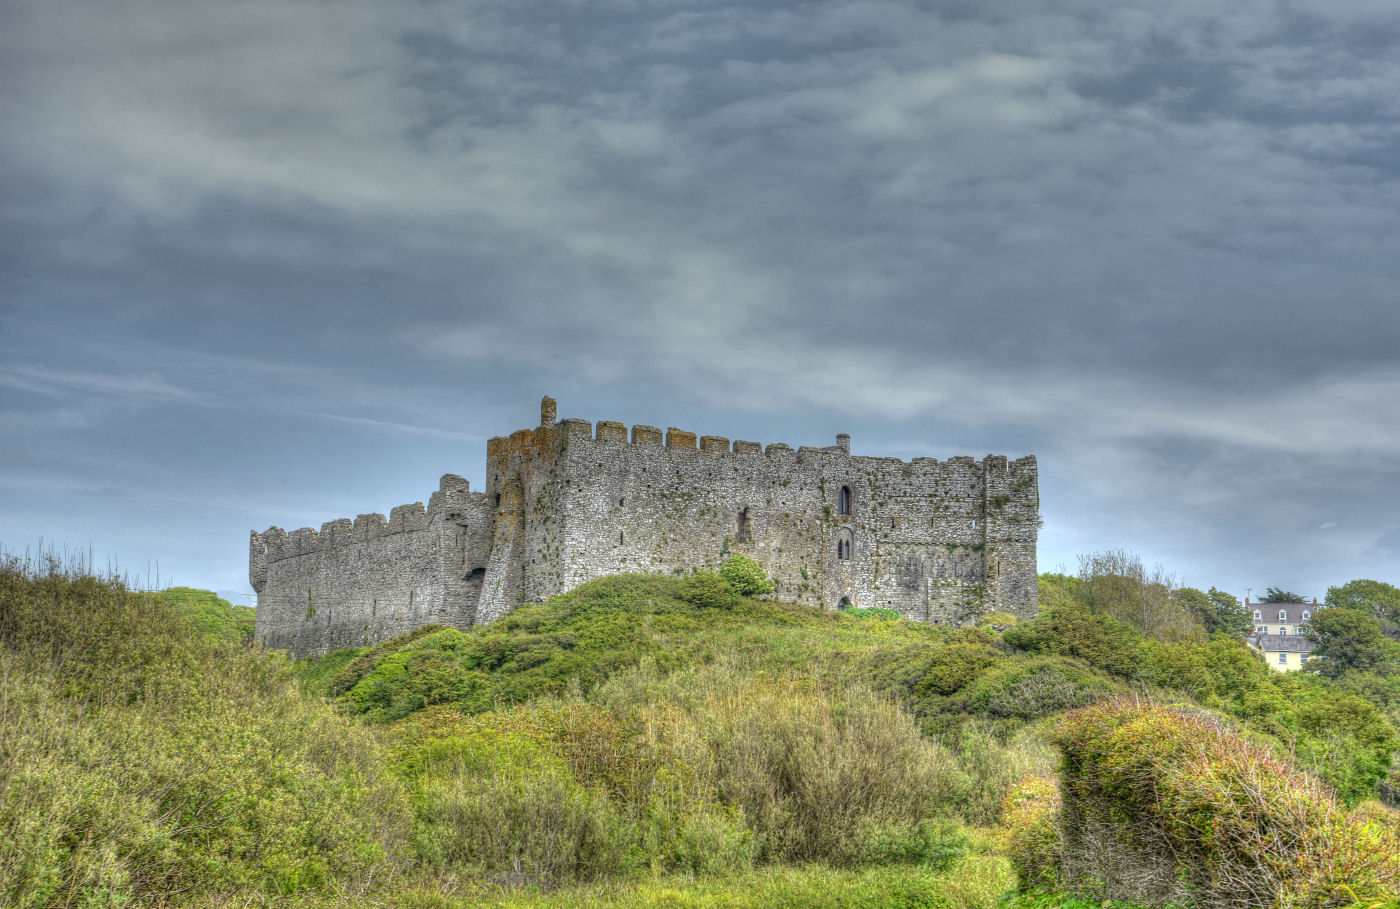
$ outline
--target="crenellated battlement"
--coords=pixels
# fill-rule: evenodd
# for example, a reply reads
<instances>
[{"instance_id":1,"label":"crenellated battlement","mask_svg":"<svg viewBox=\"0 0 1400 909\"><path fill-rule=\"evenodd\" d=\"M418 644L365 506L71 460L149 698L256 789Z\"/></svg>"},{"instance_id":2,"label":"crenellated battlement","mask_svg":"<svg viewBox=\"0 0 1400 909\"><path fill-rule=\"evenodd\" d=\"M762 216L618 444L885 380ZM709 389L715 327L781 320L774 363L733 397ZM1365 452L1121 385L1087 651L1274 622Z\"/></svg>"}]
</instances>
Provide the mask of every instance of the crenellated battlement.
<instances>
[{"instance_id":1,"label":"crenellated battlement","mask_svg":"<svg viewBox=\"0 0 1400 909\"><path fill-rule=\"evenodd\" d=\"M465 628L504 615L521 603L562 592L594 577L626 571L673 573L717 567L728 552L748 553L768 569L782 597L832 608L845 605L888 607L921 622L964 622L995 608L1031 617L1036 609L1035 547L1039 524L1038 469L1034 455L1011 460L1004 455L900 458L851 454L849 434L837 434L834 444L793 446L610 420L558 419L555 401L541 401L540 424L488 440L485 492L473 492L466 478L446 473L426 504L418 502L288 532L276 527L250 535L249 577L259 594L259 636L271 646L290 647L300 653L384 639L431 621Z\"/></svg>"},{"instance_id":2,"label":"crenellated battlement","mask_svg":"<svg viewBox=\"0 0 1400 909\"><path fill-rule=\"evenodd\" d=\"M465 512L484 503L485 495L470 493L469 481L455 474L446 474L441 479L438 491L434 492L426 509L421 501L393 507L387 517L381 513L362 513L352 519L342 518L324 522L319 530L306 526L289 532L274 526L261 533L252 532L250 545L264 564L357 545L398 534L422 532L447 520L456 520Z\"/></svg>"}]
</instances>

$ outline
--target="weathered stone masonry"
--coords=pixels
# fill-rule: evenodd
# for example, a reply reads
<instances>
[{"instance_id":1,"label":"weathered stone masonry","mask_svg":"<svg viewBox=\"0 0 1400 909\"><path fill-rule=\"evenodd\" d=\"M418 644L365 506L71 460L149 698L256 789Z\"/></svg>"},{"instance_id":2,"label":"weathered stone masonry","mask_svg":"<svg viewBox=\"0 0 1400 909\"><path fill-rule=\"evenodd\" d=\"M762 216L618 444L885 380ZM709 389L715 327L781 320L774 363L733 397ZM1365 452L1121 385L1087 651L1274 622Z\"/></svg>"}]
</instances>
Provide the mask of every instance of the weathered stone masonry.
<instances>
[{"instance_id":1,"label":"weathered stone masonry","mask_svg":"<svg viewBox=\"0 0 1400 909\"><path fill-rule=\"evenodd\" d=\"M446 474L428 503L395 507L389 517L372 513L286 533L277 527L250 536L250 580L258 594L257 635L265 645L307 655L386 639L432 622L463 628L497 619L520 603L558 594L593 578L628 571L679 573L718 566L730 552L747 553L769 569L781 597L824 607L881 605L917 621L959 623L996 609L1030 617L1037 609L1036 541L1039 525L1036 458L900 459L851 456L847 435L823 448L768 445L640 425L555 419L554 400L545 398L539 427L488 441L485 493L473 493L463 478Z\"/></svg>"}]
</instances>

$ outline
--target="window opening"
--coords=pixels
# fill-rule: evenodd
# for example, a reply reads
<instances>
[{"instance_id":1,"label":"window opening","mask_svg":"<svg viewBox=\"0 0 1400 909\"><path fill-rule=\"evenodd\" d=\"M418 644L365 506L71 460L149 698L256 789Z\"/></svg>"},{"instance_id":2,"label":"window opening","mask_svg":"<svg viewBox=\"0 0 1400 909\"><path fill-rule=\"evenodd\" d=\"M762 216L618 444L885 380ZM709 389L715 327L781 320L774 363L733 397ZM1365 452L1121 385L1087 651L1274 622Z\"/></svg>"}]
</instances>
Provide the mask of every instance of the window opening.
<instances>
[{"instance_id":1,"label":"window opening","mask_svg":"<svg viewBox=\"0 0 1400 909\"><path fill-rule=\"evenodd\" d=\"M845 515L850 514L850 488L843 485L840 489L838 497L838 514Z\"/></svg>"},{"instance_id":2,"label":"window opening","mask_svg":"<svg viewBox=\"0 0 1400 909\"><path fill-rule=\"evenodd\" d=\"M748 543L750 539L749 508L747 506L739 511L738 516L736 539L738 543Z\"/></svg>"}]
</instances>

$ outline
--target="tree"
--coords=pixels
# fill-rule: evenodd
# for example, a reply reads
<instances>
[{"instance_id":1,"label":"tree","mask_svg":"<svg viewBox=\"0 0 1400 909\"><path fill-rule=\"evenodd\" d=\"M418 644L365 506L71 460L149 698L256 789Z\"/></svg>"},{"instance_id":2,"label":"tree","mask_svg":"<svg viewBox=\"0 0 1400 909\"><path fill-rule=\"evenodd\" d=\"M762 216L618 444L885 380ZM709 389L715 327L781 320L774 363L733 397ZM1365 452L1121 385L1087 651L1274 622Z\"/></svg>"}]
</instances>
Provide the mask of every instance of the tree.
<instances>
[{"instance_id":1,"label":"tree","mask_svg":"<svg viewBox=\"0 0 1400 909\"><path fill-rule=\"evenodd\" d=\"M720 573L734 591L742 596L749 596L774 592L774 585L760 564L748 557L737 553L732 555L721 565Z\"/></svg>"},{"instance_id":2,"label":"tree","mask_svg":"<svg viewBox=\"0 0 1400 909\"><path fill-rule=\"evenodd\" d=\"M1379 622L1375 617L1361 610L1342 608L1324 608L1313 614L1305 632L1306 636L1317 644L1312 655L1321 659L1310 660L1307 669L1336 680L1349 672L1374 671L1384 676L1400 672L1400 644L1384 635Z\"/></svg>"},{"instance_id":3,"label":"tree","mask_svg":"<svg viewBox=\"0 0 1400 909\"><path fill-rule=\"evenodd\" d=\"M1201 623L1170 598L1175 579L1159 566L1149 572L1137 555L1120 549L1080 557L1079 595L1092 610L1106 613L1138 630L1144 636L1163 641L1199 638L1202 632Z\"/></svg>"},{"instance_id":4,"label":"tree","mask_svg":"<svg viewBox=\"0 0 1400 909\"><path fill-rule=\"evenodd\" d=\"M1373 580L1357 579L1337 587L1329 587L1325 599L1326 605L1331 608L1344 608L1361 610L1369 613L1379 621L1383 632L1393 638L1400 638L1400 590L1389 584Z\"/></svg>"},{"instance_id":5,"label":"tree","mask_svg":"<svg viewBox=\"0 0 1400 909\"><path fill-rule=\"evenodd\" d=\"M1249 633L1254 625L1238 600L1229 594L1212 587L1209 593L1190 587L1182 587L1170 592L1170 598L1181 609L1198 620L1208 635L1219 633L1242 637Z\"/></svg>"},{"instance_id":6,"label":"tree","mask_svg":"<svg viewBox=\"0 0 1400 909\"><path fill-rule=\"evenodd\" d=\"M1301 603L1305 602L1304 598L1300 595L1271 586L1268 587L1264 596L1260 602L1265 603Z\"/></svg>"},{"instance_id":7,"label":"tree","mask_svg":"<svg viewBox=\"0 0 1400 909\"><path fill-rule=\"evenodd\" d=\"M1254 628L1252 617L1237 597L1212 587L1208 594L1216 608L1219 619L1227 632L1241 637L1248 636Z\"/></svg>"}]
</instances>

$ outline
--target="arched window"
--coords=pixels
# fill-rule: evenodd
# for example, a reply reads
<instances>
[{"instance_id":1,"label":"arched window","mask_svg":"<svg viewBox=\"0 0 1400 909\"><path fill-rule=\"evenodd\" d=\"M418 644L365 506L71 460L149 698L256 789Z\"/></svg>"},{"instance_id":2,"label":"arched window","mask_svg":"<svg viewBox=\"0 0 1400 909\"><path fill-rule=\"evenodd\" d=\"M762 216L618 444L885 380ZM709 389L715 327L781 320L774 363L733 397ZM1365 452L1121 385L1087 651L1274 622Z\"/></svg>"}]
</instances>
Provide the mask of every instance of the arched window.
<instances>
[{"instance_id":1,"label":"arched window","mask_svg":"<svg viewBox=\"0 0 1400 909\"><path fill-rule=\"evenodd\" d=\"M837 540L837 558L844 561L851 559L851 542L849 538L842 537Z\"/></svg>"},{"instance_id":2,"label":"arched window","mask_svg":"<svg viewBox=\"0 0 1400 909\"><path fill-rule=\"evenodd\" d=\"M840 489L838 497L838 514L845 515L850 514L850 487L843 485Z\"/></svg>"}]
</instances>

